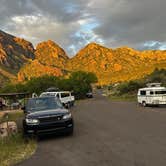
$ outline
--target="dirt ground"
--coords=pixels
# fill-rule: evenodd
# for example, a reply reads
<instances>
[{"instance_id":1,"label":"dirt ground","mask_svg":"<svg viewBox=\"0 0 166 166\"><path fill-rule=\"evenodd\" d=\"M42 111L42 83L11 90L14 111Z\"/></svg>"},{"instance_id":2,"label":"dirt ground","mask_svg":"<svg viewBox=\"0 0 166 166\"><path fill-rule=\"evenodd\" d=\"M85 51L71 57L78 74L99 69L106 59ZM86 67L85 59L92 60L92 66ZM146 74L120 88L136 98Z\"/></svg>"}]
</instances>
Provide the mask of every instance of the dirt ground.
<instances>
[{"instance_id":1,"label":"dirt ground","mask_svg":"<svg viewBox=\"0 0 166 166\"><path fill-rule=\"evenodd\" d=\"M38 147L36 154L29 159L21 163L19 166L58 166L166 166L166 107L158 108L143 108L139 106L134 102L113 102L97 93L93 99L78 102L72 111L75 119L75 128L74 135L66 137L64 136L59 137L55 136L45 138L40 141Z\"/></svg>"}]
</instances>

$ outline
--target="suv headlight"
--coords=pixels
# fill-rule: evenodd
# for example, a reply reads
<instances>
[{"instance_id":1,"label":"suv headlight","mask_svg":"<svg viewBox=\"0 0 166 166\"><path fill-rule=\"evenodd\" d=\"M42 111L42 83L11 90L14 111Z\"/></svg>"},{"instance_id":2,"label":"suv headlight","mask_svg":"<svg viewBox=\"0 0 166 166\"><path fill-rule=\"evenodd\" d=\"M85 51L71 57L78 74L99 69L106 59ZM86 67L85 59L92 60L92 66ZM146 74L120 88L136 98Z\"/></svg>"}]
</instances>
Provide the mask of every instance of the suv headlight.
<instances>
[{"instance_id":1,"label":"suv headlight","mask_svg":"<svg viewBox=\"0 0 166 166\"><path fill-rule=\"evenodd\" d=\"M26 118L26 123L30 125L35 125L39 124L39 120L38 119L34 119Z\"/></svg>"},{"instance_id":2,"label":"suv headlight","mask_svg":"<svg viewBox=\"0 0 166 166\"><path fill-rule=\"evenodd\" d=\"M72 117L71 113L69 113L63 116L64 121L66 119L70 119Z\"/></svg>"}]
</instances>

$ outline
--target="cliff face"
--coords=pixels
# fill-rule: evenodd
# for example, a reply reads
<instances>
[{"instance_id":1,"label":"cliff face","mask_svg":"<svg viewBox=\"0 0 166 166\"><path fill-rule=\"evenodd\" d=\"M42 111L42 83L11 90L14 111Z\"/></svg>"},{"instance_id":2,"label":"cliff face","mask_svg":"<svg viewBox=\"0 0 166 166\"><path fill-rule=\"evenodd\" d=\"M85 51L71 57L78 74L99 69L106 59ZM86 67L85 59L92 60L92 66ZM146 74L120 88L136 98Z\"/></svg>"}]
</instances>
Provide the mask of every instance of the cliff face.
<instances>
[{"instance_id":1,"label":"cliff face","mask_svg":"<svg viewBox=\"0 0 166 166\"><path fill-rule=\"evenodd\" d=\"M18 80L21 81L28 80L33 77L38 77L46 74L49 75L58 76L62 76L66 63L68 60L69 59L65 52L62 48L52 41L50 40L43 42L38 44L35 51L35 60L32 61L23 67L22 68L19 72L18 75Z\"/></svg>"},{"instance_id":2,"label":"cliff face","mask_svg":"<svg viewBox=\"0 0 166 166\"><path fill-rule=\"evenodd\" d=\"M60 68L64 68L65 65L68 59L69 59L64 50L54 42L50 40L49 40L38 44L36 48L35 54L35 58L41 63L45 65L58 67Z\"/></svg>"},{"instance_id":3,"label":"cliff face","mask_svg":"<svg viewBox=\"0 0 166 166\"><path fill-rule=\"evenodd\" d=\"M106 84L125 81L136 79L140 78L152 72L156 67L161 68L166 68L166 51L145 51L141 52L127 47L118 48L113 50L114 49L109 49L97 44L93 43L91 43L77 53L78 54L67 62L66 68L71 71L81 70L93 72L97 75L100 84Z\"/></svg>"},{"instance_id":4,"label":"cliff face","mask_svg":"<svg viewBox=\"0 0 166 166\"><path fill-rule=\"evenodd\" d=\"M23 39L15 37L2 31L0 31L0 65L4 67L5 68L11 69L13 73L13 71L17 72L23 64L27 62L29 59L33 59L34 57L34 50L33 45L29 42Z\"/></svg>"},{"instance_id":5,"label":"cliff face","mask_svg":"<svg viewBox=\"0 0 166 166\"><path fill-rule=\"evenodd\" d=\"M20 68L31 59L35 58L34 57L34 50L33 45L29 42L23 39L15 37L0 30L0 76L1 74L0 81L0 86L6 82L6 80L15 79L16 79L15 75L16 75Z\"/></svg>"},{"instance_id":6,"label":"cliff face","mask_svg":"<svg viewBox=\"0 0 166 166\"><path fill-rule=\"evenodd\" d=\"M38 77L44 75L62 76L63 74L62 70L60 68L54 67L49 66L41 64L37 59L35 60L34 60L29 63L28 63L19 71L18 76L18 81L23 81L28 80L34 77Z\"/></svg>"}]
</instances>

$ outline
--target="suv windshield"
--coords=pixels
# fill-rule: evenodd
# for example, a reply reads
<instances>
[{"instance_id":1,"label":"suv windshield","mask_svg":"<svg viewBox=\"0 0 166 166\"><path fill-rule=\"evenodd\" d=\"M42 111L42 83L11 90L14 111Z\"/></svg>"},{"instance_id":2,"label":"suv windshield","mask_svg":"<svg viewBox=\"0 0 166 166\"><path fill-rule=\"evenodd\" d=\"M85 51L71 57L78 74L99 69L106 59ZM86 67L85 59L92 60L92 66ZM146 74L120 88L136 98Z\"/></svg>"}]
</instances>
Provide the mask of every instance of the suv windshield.
<instances>
[{"instance_id":1,"label":"suv windshield","mask_svg":"<svg viewBox=\"0 0 166 166\"><path fill-rule=\"evenodd\" d=\"M39 98L35 98L29 99L26 105L26 110L29 111L33 112L34 111L41 111L53 109L63 108L62 104L60 103L59 99L58 99L54 97L43 97Z\"/></svg>"}]
</instances>

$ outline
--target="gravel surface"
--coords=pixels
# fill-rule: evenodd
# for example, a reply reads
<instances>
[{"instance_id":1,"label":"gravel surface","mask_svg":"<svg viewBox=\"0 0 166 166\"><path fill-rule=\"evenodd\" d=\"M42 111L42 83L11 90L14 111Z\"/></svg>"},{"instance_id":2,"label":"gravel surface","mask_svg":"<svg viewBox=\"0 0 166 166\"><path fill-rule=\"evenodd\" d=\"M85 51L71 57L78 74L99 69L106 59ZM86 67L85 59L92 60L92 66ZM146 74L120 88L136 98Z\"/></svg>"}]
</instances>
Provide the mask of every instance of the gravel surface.
<instances>
[{"instance_id":1,"label":"gravel surface","mask_svg":"<svg viewBox=\"0 0 166 166\"><path fill-rule=\"evenodd\" d=\"M40 140L36 154L29 159L20 164L19 166L166 166L166 107L160 108L143 108L139 106L134 102L113 102L103 96L98 92L93 99L86 100L78 102L76 106L72 109L75 121L75 130L73 136L53 136Z\"/></svg>"}]
</instances>

